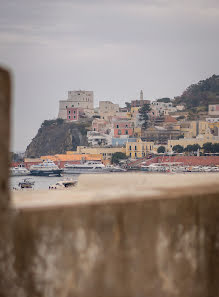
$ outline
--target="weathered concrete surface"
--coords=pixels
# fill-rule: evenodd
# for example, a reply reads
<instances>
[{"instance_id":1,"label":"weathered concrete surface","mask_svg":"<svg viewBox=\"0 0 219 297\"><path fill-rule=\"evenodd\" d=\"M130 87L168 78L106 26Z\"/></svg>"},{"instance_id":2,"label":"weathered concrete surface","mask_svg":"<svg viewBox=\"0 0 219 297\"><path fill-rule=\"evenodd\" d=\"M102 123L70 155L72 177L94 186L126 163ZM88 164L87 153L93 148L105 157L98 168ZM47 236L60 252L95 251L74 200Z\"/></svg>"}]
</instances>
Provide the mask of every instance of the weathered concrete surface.
<instances>
[{"instance_id":1,"label":"weathered concrete surface","mask_svg":"<svg viewBox=\"0 0 219 297\"><path fill-rule=\"evenodd\" d=\"M219 186L218 175L179 175L173 176L138 174L124 175L91 176L80 179L78 188L73 191L37 193L16 193L13 199L13 207L16 211L14 218L14 273L17 279L16 284L20 289L20 296L60 296L102 296L132 296L169 297L173 296L200 297L219 296L219 227L217 223L219 219Z\"/></svg>"}]
</instances>

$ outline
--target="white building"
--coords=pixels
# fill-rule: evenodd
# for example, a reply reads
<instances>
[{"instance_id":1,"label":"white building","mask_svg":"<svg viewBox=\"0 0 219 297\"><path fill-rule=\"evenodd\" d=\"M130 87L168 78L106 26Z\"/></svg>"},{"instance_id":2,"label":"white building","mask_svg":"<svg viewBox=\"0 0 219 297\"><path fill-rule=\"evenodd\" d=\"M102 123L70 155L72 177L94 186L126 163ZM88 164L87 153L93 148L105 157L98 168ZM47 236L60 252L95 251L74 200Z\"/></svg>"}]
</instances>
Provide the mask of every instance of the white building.
<instances>
[{"instance_id":1,"label":"white building","mask_svg":"<svg viewBox=\"0 0 219 297\"><path fill-rule=\"evenodd\" d=\"M94 110L93 95L93 91L84 91L81 90L77 91L68 91L68 96L67 100L60 100L59 103L59 111L58 118L67 119L67 109L70 108L78 108L83 109L84 112L89 116L93 114Z\"/></svg>"},{"instance_id":2,"label":"white building","mask_svg":"<svg viewBox=\"0 0 219 297\"><path fill-rule=\"evenodd\" d=\"M208 113L209 115L213 115L216 116L214 115L218 116L219 114L219 104L215 104L213 105L209 105L208 108Z\"/></svg>"},{"instance_id":3,"label":"white building","mask_svg":"<svg viewBox=\"0 0 219 297\"><path fill-rule=\"evenodd\" d=\"M176 112L177 110L177 108L173 107L171 102L165 103L166 102L161 102L153 101L155 102L151 102L151 111L152 115L156 116L157 117L165 115L169 115L169 113Z\"/></svg>"}]
</instances>

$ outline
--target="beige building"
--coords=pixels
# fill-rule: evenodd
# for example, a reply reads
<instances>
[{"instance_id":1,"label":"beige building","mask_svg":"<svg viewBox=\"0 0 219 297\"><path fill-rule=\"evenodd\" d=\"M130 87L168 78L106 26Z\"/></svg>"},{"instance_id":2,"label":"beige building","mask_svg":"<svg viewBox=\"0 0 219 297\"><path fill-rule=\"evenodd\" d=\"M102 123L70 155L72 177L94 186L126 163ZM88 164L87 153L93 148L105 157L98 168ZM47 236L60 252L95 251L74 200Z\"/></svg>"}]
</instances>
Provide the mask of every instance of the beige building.
<instances>
[{"instance_id":1,"label":"beige building","mask_svg":"<svg viewBox=\"0 0 219 297\"><path fill-rule=\"evenodd\" d=\"M111 148L101 147L92 147L78 146L77 149L77 154L98 154L102 155L103 159L111 159L113 153L119 152L126 153L126 148L115 147ZM70 153L69 151L68 154ZM76 152L71 152L74 153Z\"/></svg>"},{"instance_id":2,"label":"beige building","mask_svg":"<svg viewBox=\"0 0 219 297\"><path fill-rule=\"evenodd\" d=\"M202 147L204 143L210 142L213 143L219 143L219 137L215 137L211 134L207 135L200 135L199 137L195 138L184 138L177 140L168 140L168 146L167 144L168 151L170 151L171 152L173 147L176 145L180 145L184 147L184 148L188 146L189 145L199 144Z\"/></svg>"},{"instance_id":3,"label":"beige building","mask_svg":"<svg viewBox=\"0 0 219 297\"><path fill-rule=\"evenodd\" d=\"M180 131L182 135L184 135L185 138L189 138L196 137L201 134L203 135L211 133L210 132L209 127L209 123L206 121L188 121L186 122L182 122L180 125Z\"/></svg>"},{"instance_id":4,"label":"beige building","mask_svg":"<svg viewBox=\"0 0 219 297\"><path fill-rule=\"evenodd\" d=\"M209 115L218 116L219 114L219 104L215 104L213 105L209 105L208 108L208 113Z\"/></svg>"},{"instance_id":5,"label":"beige building","mask_svg":"<svg viewBox=\"0 0 219 297\"><path fill-rule=\"evenodd\" d=\"M126 156L127 156L133 159L141 158L146 156L146 155L154 150L154 142L146 142L142 141L139 137L136 142L127 142L126 145Z\"/></svg>"},{"instance_id":6,"label":"beige building","mask_svg":"<svg viewBox=\"0 0 219 297\"><path fill-rule=\"evenodd\" d=\"M68 91L68 98L65 100L60 100L59 103L59 111L58 118L67 119L67 109L70 108L76 108L83 109L84 113L88 115L92 115L94 112L93 93L93 91L84 91L81 90L77 91Z\"/></svg>"},{"instance_id":7,"label":"beige building","mask_svg":"<svg viewBox=\"0 0 219 297\"><path fill-rule=\"evenodd\" d=\"M110 101L99 101L99 112L100 114L105 113L112 113L117 114L115 113L119 112L119 104L115 104Z\"/></svg>"}]
</instances>

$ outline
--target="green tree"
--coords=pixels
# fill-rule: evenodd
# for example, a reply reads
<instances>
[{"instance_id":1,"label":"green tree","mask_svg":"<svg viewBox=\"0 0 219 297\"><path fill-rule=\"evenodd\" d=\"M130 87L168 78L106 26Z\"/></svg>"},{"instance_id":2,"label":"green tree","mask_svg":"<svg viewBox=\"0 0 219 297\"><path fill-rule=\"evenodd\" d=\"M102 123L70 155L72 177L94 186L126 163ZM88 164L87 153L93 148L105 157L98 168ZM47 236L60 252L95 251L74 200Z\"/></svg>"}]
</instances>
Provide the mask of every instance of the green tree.
<instances>
[{"instance_id":1,"label":"green tree","mask_svg":"<svg viewBox=\"0 0 219 297\"><path fill-rule=\"evenodd\" d=\"M139 109L139 113L140 117L139 118L141 122L142 120L142 127L145 129L147 129L149 125L149 115L148 115L151 109L150 106L150 104L145 104Z\"/></svg>"},{"instance_id":2,"label":"green tree","mask_svg":"<svg viewBox=\"0 0 219 297\"><path fill-rule=\"evenodd\" d=\"M115 152L117 153L113 153L112 156L111 162L114 164L119 164L120 160L128 159L127 158L127 157L125 153L119 152Z\"/></svg>"},{"instance_id":3,"label":"green tree","mask_svg":"<svg viewBox=\"0 0 219 297\"><path fill-rule=\"evenodd\" d=\"M163 146L159 146L157 150L158 153L165 153L165 147Z\"/></svg>"},{"instance_id":4,"label":"green tree","mask_svg":"<svg viewBox=\"0 0 219 297\"><path fill-rule=\"evenodd\" d=\"M184 135L180 135L179 134L178 139L183 139L184 137Z\"/></svg>"},{"instance_id":5,"label":"green tree","mask_svg":"<svg viewBox=\"0 0 219 297\"><path fill-rule=\"evenodd\" d=\"M175 145L174 147L173 145L173 151L176 153L182 153L184 150L183 146L179 145Z\"/></svg>"},{"instance_id":6,"label":"green tree","mask_svg":"<svg viewBox=\"0 0 219 297\"><path fill-rule=\"evenodd\" d=\"M196 152L200 149L201 149L201 146L198 144L194 144L193 146L192 144L192 148L193 150L191 151Z\"/></svg>"},{"instance_id":7,"label":"green tree","mask_svg":"<svg viewBox=\"0 0 219 297\"><path fill-rule=\"evenodd\" d=\"M163 98L158 99L155 101L160 102L168 103L171 102L171 99L167 97L165 97Z\"/></svg>"},{"instance_id":8,"label":"green tree","mask_svg":"<svg viewBox=\"0 0 219 297\"><path fill-rule=\"evenodd\" d=\"M187 145L187 147L183 150L186 152L192 152L192 153L196 152L200 149L201 149L200 145L199 144L196 144L192 145Z\"/></svg>"},{"instance_id":9,"label":"green tree","mask_svg":"<svg viewBox=\"0 0 219 297\"><path fill-rule=\"evenodd\" d=\"M212 143L210 142L205 143L203 145L204 153L211 153L213 149L212 147Z\"/></svg>"},{"instance_id":10,"label":"green tree","mask_svg":"<svg viewBox=\"0 0 219 297\"><path fill-rule=\"evenodd\" d=\"M219 153L219 143L216 143L212 144L212 152L215 153Z\"/></svg>"},{"instance_id":11,"label":"green tree","mask_svg":"<svg viewBox=\"0 0 219 297\"><path fill-rule=\"evenodd\" d=\"M131 103L127 102L125 102L125 104L127 108L128 111L131 111Z\"/></svg>"}]
</instances>

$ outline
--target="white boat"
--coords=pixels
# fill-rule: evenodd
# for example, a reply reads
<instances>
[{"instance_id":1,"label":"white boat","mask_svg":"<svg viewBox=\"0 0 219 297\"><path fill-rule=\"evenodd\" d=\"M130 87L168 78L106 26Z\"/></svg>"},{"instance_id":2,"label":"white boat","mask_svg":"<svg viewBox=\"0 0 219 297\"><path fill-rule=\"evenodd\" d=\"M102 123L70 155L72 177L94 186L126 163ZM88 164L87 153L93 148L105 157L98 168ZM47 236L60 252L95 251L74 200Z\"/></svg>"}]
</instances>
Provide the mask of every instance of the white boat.
<instances>
[{"instance_id":1,"label":"white boat","mask_svg":"<svg viewBox=\"0 0 219 297\"><path fill-rule=\"evenodd\" d=\"M49 189L59 189L61 190L71 188L76 186L77 182L77 180L73 180L67 179L68 180L59 181L55 184L49 186Z\"/></svg>"},{"instance_id":2,"label":"white boat","mask_svg":"<svg viewBox=\"0 0 219 297\"><path fill-rule=\"evenodd\" d=\"M60 176L62 169L59 168L54 162L50 160L47 160L42 163L37 165L32 165L30 168L30 174L36 176Z\"/></svg>"},{"instance_id":3,"label":"white boat","mask_svg":"<svg viewBox=\"0 0 219 297\"><path fill-rule=\"evenodd\" d=\"M126 172L127 170L118 166L111 165L107 165L106 168L107 171L112 172Z\"/></svg>"},{"instance_id":4,"label":"white boat","mask_svg":"<svg viewBox=\"0 0 219 297\"><path fill-rule=\"evenodd\" d=\"M68 163L64 165L64 173L73 174L79 174L86 173L84 174L91 173L100 173L109 172L109 171L105 165L100 162L96 161L88 161L82 164L68 164Z\"/></svg>"},{"instance_id":5,"label":"white boat","mask_svg":"<svg viewBox=\"0 0 219 297\"><path fill-rule=\"evenodd\" d=\"M10 176L26 176L30 174L30 171L26 169L24 165L22 164L21 164L16 167L11 167L10 170Z\"/></svg>"}]
</instances>

